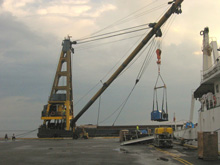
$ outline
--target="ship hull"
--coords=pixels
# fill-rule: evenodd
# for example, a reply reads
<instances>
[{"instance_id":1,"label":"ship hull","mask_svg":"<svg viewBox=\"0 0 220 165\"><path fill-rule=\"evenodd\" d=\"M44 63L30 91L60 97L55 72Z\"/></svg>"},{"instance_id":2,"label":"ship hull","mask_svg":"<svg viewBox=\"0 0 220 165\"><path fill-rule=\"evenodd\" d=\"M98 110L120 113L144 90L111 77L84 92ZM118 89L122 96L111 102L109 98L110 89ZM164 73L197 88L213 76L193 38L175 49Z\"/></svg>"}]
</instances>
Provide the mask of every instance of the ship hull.
<instances>
[{"instance_id":1,"label":"ship hull","mask_svg":"<svg viewBox=\"0 0 220 165\"><path fill-rule=\"evenodd\" d=\"M217 132L218 134L218 151L220 151L220 121L219 123L220 119L220 106L218 107L216 107L212 109L206 110L202 112L199 112L198 128L198 132Z\"/></svg>"},{"instance_id":2,"label":"ship hull","mask_svg":"<svg viewBox=\"0 0 220 165\"><path fill-rule=\"evenodd\" d=\"M76 134L78 135L84 131L82 130L83 128L85 132L88 133L89 137L115 137L119 136L121 130L130 130L128 131L136 130L136 125L132 125L114 126L98 126L91 125L93 126L82 126L76 127ZM38 132L37 136L40 138L44 138L63 137L73 137L73 131L62 130L58 129L49 129L44 127L40 127L38 130ZM148 134L149 133L152 133L155 128L159 127L159 125L139 125L139 128L142 130L148 130ZM165 124L162 126L167 127L172 127L174 130L175 126L175 124ZM175 127L179 127L182 128L183 126L183 124L179 124ZM149 128L152 131L150 132L149 132Z\"/></svg>"}]
</instances>

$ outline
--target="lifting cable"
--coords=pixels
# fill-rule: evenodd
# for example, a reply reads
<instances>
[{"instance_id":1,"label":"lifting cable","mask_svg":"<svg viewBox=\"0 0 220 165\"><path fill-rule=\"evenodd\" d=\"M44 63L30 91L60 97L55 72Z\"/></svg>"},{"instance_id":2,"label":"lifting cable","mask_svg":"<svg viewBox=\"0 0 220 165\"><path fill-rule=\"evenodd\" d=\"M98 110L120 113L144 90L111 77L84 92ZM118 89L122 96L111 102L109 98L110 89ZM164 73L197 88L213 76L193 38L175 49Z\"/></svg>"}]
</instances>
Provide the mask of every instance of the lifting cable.
<instances>
[{"instance_id":1,"label":"lifting cable","mask_svg":"<svg viewBox=\"0 0 220 165\"><path fill-rule=\"evenodd\" d=\"M126 34L135 32L147 29L150 29L148 28L144 28L126 32L113 35L112 36L102 37L101 36L109 35L110 34L119 32L135 28L145 26L150 24L149 23L145 24L144 24L128 28L116 31L106 33L94 36L94 34L96 34L108 28L105 28L99 31L92 34L91 37L86 37L81 39L77 39L77 44L82 44L91 42L99 40L113 37ZM148 14L153 11L155 11L162 8L168 4L166 3L165 3L161 5L144 12L137 15L133 18L131 19L135 19L141 16ZM120 24L125 23L126 19L121 19L125 22L117 23ZM97 38L95 37L100 37L102 38L92 39L93 38ZM109 28L112 26L107 27ZM131 20L130 18L129 22ZM92 40L87 40L90 39ZM85 40L87 41L84 41ZM80 42L81 41L83 42Z\"/></svg>"},{"instance_id":2,"label":"lifting cable","mask_svg":"<svg viewBox=\"0 0 220 165\"><path fill-rule=\"evenodd\" d=\"M147 56L145 59L145 62L147 65L145 65L144 69L141 71L139 72L141 73L139 78L139 75L138 78L137 77L136 81L139 81L139 80L142 76L144 72L146 69L146 67L149 63L149 61L148 64L146 63L147 59ZM114 37L112 36L122 35L127 33L131 33L136 31L145 30L143 29L138 29L138 30L127 32L124 33L111 36L107 36L107 38ZM75 105L80 101L92 91L99 83L97 83L88 93L79 100L77 102ZM134 86L131 91L131 94L136 85L138 83L136 82ZM93 34L93 35L99 33L99 32L104 30L104 29L108 29L106 28L103 29L101 30L100 31ZM134 27L130 27L132 28L123 29L126 30L133 28L136 28ZM122 110L124 106L127 101L125 101L123 106L122 108ZM141 25L138 26L136 27L143 26L146 24ZM148 61L152 60L150 59L153 57L151 56ZM101 39L101 38L99 38L95 40ZM90 41L92 40L88 41L86 42L92 42ZM100 109L100 104L99 106L99 111ZM119 115L121 112L120 110ZM135 14L137 12L136 10ZM102 34L100 35L105 35L103 34ZM104 37L102 38L103 40L104 38ZM132 37L131 37L129 38L134 38ZM115 122L117 120L116 118ZM130 93L129 96L131 95ZM146 27L145 29L147 29ZM99 34L98 36L100 36ZM127 98L126 100L128 100ZM110 29L110 26L109 27ZM98 124L98 121L97 122Z\"/></svg>"},{"instance_id":3,"label":"lifting cable","mask_svg":"<svg viewBox=\"0 0 220 165\"><path fill-rule=\"evenodd\" d=\"M154 38L150 48L146 57L145 58L143 63L137 76L136 81L139 81L141 78L147 67L153 56L153 53L156 47L155 46L155 38Z\"/></svg>"},{"instance_id":4,"label":"lifting cable","mask_svg":"<svg viewBox=\"0 0 220 165\"><path fill-rule=\"evenodd\" d=\"M136 32L148 29L151 27L145 27L147 28L143 28L131 31L121 33L108 36L94 39L89 40L80 42L76 43L78 44L82 44L91 42L99 40L101 40L114 37L127 34Z\"/></svg>"},{"instance_id":5,"label":"lifting cable","mask_svg":"<svg viewBox=\"0 0 220 165\"><path fill-rule=\"evenodd\" d=\"M162 77L159 72L158 75L155 85L154 90L153 106L153 111L154 109L154 105L155 99L156 97L156 102L157 110L159 110L158 104L157 89L162 88L163 88L163 92L162 103L162 107L161 107L163 111L164 103L164 97L167 98L167 97L166 86ZM163 86L157 87L158 79L160 78L162 80L163 84ZM166 108L167 106L167 99L166 100Z\"/></svg>"},{"instance_id":6,"label":"lifting cable","mask_svg":"<svg viewBox=\"0 0 220 165\"><path fill-rule=\"evenodd\" d=\"M36 131L38 130L38 128L33 130L23 133L15 135L17 136L15 137L22 137L26 136L26 135Z\"/></svg>"},{"instance_id":7,"label":"lifting cable","mask_svg":"<svg viewBox=\"0 0 220 165\"><path fill-rule=\"evenodd\" d=\"M161 56L161 50L159 48L160 48L160 44L158 41L158 47L157 52L156 50L157 56L158 62L157 60L158 68L158 74L154 88L153 101L153 112L154 110L154 105L156 101L156 106L158 111L159 110L158 103L157 89L163 88L162 102L162 106L161 109L163 112L164 108L164 99L166 102L166 111L164 112L168 113L167 100L167 96L166 85L160 73ZM157 86L159 78L160 78L163 84L162 86Z\"/></svg>"},{"instance_id":8,"label":"lifting cable","mask_svg":"<svg viewBox=\"0 0 220 165\"><path fill-rule=\"evenodd\" d=\"M85 94L78 100L77 99L76 103L74 103L75 106L83 99L87 96L88 96L88 94L100 84L100 81L102 84L102 80L108 76L112 71L119 63L127 54L133 47L134 46L130 47L130 50L129 48L127 52L126 50L126 52L118 61L107 73L107 74L104 75L99 82L95 85ZM140 37L136 42L140 41L141 39ZM145 33L141 35L141 36L145 35L146 31Z\"/></svg>"},{"instance_id":9,"label":"lifting cable","mask_svg":"<svg viewBox=\"0 0 220 165\"><path fill-rule=\"evenodd\" d=\"M134 16L132 16L134 17L126 20L125 20L122 22L120 24L128 22L133 19L137 19L139 17L143 16L152 12L154 12L160 9L165 7L166 5L167 7L167 3L164 3L156 7L150 9L144 12L138 14Z\"/></svg>"},{"instance_id":10,"label":"lifting cable","mask_svg":"<svg viewBox=\"0 0 220 165\"><path fill-rule=\"evenodd\" d=\"M121 108L121 109L118 114L114 122L113 123L113 127L118 118L125 106L128 100L135 88L137 84L140 80L144 72L143 68L147 69L146 68L146 66L152 58L150 58L154 55L152 55L152 50L153 50L157 47L154 47L155 41L154 43L155 39L156 38L154 38L151 43L151 45L146 56L141 68L139 72L134 85L129 94L125 100L122 107ZM146 46L144 50L148 47ZM144 52L143 50L141 54ZM149 56L151 57L149 58L148 58Z\"/></svg>"},{"instance_id":11,"label":"lifting cable","mask_svg":"<svg viewBox=\"0 0 220 165\"><path fill-rule=\"evenodd\" d=\"M117 36L119 35L123 35L129 33L131 33L147 29L148 29L150 28L145 28L139 29L132 31L125 32L123 33L118 33L120 34L104 37L101 36L105 36L107 35L116 33L120 32L125 31L136 28L149 25L149 23L145 24L144 24L132 27L119 30L115 31L102 34L97 35L93 36L95 35L91 35L91 37L87 37L80 39L74 40L78 43L76 44L81 44L90 42L102 39L104 39ZM165 4L163 4L159 6L149 10L150 11L143 12L145 13L140 13L140 14L135 16L133 19L135 19L139 17L147 14L151 12L161 8L162 6L163 8ZM101 37L103 38L93 39L94 38L98 38L96 37ZM94 40L91 40L92 39ZM85 40L87 41L84 41Z\"/></svg>"},{"instance_id":12,"label":"lifting cable","mask_svg":"<svg viewBox=\"0 0 220 165\"><path fill-rule=\"evenodd\" d=\"M159 73L156 81L155 88L157 84L159 78L161 79L165 87L163 90L162 106L162 110L164 106L164 99L166 102L166 113L168 113L168 109L167 98L167 92L165 83L161 75L160 74L160 69L158 65L158 69ZM164 31L164 34L161 40L161 42L162 42L170 28L174 21L176 17L176 15L172 17L173 18L169 20L168 23L164 24L167 25ZM158 101L157 92L154 92L153 99L153 109L154 111L154 106L155 100L156 98L156 103L157 109L159 109L158 105ZM158 43L159 47L160 49L160 43Z\"/></svg>"},{"instance_id":13,"label":"lifting cable","mask_svg":"<svg viewBox=\"0 0 220 165\"><path fill-rule=\"evenodd\" d=\"M150 49L148 52L148 55L146 56L139 73L138 74L137 79L136 77L136 82L138 82L141 78L150 62L152 59L153 55L152 51L153 52L156 50L156 46L153 45L156 43L155 42L155 38L153 38L150 43L151 43ZM113 124L114 125L117 119L125 105L127 101L134 89L137 83L136 83L132 89L129 95L121 105L110 115L106 118L100 122L98 122L99 118L100 108L101 97L100 99L98 113L97 126L98 124L98 123L102 123L109 119L112 116L121 108L121 109L116 119ZM100 82L99 82L82 97L73 105L75 105L85 97L96 87L97 87ZM164 104L164 96L166 99L166 110L168 114L167 99L167 92L168 91L164 90L163 95L163 101L162 108ZM139 57L134 60L118 77L122 75L126 70L130 68L135 61L141 56L139 54ZM117 64L101 79L103 80L113 69L121 60L126 54L117 62ZM170 27L173 22L174 19L168 23L168 27L165 34L166 34ZM157 93L154 93L154 99L156 96L157 109L159 108L158 105ZM160 47L161 43L158 41L156 45L159 47ZM159 75L164 84L165 84L161 75ZM150 44L148 44L144 50L145 52L145 50ZM161 42L162 42L165 36L163 36ZM154 106L154 102L155 102L153 98L153 108ZM156 83L157 85L158 78L159 78L158 76ZM150 57L148 56L150 53ZM155 47L152 49L153 46Z\"/></svg>"},{"instance_id":14,"label":"lifting cable","mask_svg":"<svg viewBox=\"0 0 220 165\"><path fill-rule=\"evenodd\" d=\"M156 2L158 0L156 0L152 2L143 7L142 7L128 15L122 18L107 26L91 34L91 37L92 36L101 32L105 30L113 27L119 24L121 24L121 22L127 19L132 16L136 13L144 9L145 8L150 6ZM90 36L90 35L86 35L89 36Z\"/></svg>"},{"instance_id":15,"label":"lifting cable","mask_svg":"<svg viewBox=\"0 0 220 165\"><path fill-rule=\"evenodd\" d=\"M112 26L110 27L114 27L114 26L129 22L129 21L134 20L135 20L139 17L146 15L152 12L154 12L168 5L166 4L168 3L164 3L164 4L157 6L146 11L144 11L141 13L135 15L135 13L139 12L140 11L142 10L137 10L137 11L122 19ZM147 7L147 6L142 8L140 9L143 9ZM153 4L155 2L157 1L155 1L150 4ZM151 5L147 5L149 6Z\"/></svg>"},{"instance_id":16,"label":"lifting cable","mask_svg":"<svg viewBox=\"0 0 220 165\"><path fill-rule=\"evenodd\" d=\"M149 23L145 24L144 24L132 27L119 30L115 31L102 34L98 35L85 38L83 38L75 41L77 42L86 40L94 38L103 36L111 34L120 32L125 31L139 27L146 26L150 25L149 24Z\"/></svg>"},{"instance_id":17,"label":"lifting cable","mask_svg":"<svg viewBox=\"0 0 220 165\"><path fill-rule=\"evenodd\" d=\"M168 32L176 17L176 15L172 15L170 20L168 20L167 26L164 31L164 34L162 40L164 39ZM165 23L165 25L166 25L166 24Z\"/></svg>"},{"instance_id":18,"label":"lifting cable","mask_svg":"<svg viewBox=\"0 0 220 165\"><path fill-rule=\"evenodd\" d=\"M113 125L114 125L122 111L126 104L128 100L135 88L137 84L141 78L143 74L146 70L147 67L153 56L153 54L152 52L150 53L150 51L151 51L155 50L156 48L155 46L153 50L152 47L153 44L151 44L151 47L149 51L148 50L148 54L152 54L151 55L150 58L148 55L146 56L144 61L139 72L135 83L132 89L129 94L125 100L119 107L119 108L115 109L117 110L115 111L109 116L107 118L100 122L101 123L107 120L108 119L121 108L121 109L114 122L113 121ZM167 100L167 92L164 88L163 96L163 100L162 107L163 110L164 102L164 96L166 99L166 113L168 113ZM157 83L159 78L160 77L165 86L164 80L163 79L161 75L159 73L158 76L155 86L156 86ZM168 23L168 27L166 33L164 34L166 34L174 20L174 19ZM160 44L159 42L156 44L158 48L159 46L160 48ZM156 94L156 99L157 97L157 93L155 93L154 92L154 97L155 99L155 94ZM158 100L156 100L157 104L157 109L158 107ZM130 64L130 66L126 68L126 70L131 66ZM158 72L160 68L159 67L158 65ZM132 64L137 60L138 59L136 59ZM164 35L162 39L162 40L164 39ZM154 107L154 103L153 101L153 105ZM121 75L120 73L119 77ZM150 42L153 43L155 42ZM152 41L154 41L153 39Z\"/></svg>"},{"instance_id":19,"label":"lifting cable","mask_svg":"<svg viewBox=\"0 0 220 165\"><path fill-rule=\"evenodd\" d=\"M82 46L78 48L77 47L77 51L83 51L89 49L94 48L108 44L116 43L117 42L126 40L136 38L144 35L146 33L141 33L143 34L132 36L133 37L129 37L117 40L106 42L99 44L91 44L87 46Z\"/></svg>"},{"instance_id":20,"label":"lifting cable","mask_svg":"<svg viewBox=\"0 0 220 165\"><path fill-rule=\"evenodd\" d=\"M129 94L122 105L121 109L118 114L115 120L112 125L113 127L118 118L125 106L127 102L135 88L137 84L137 82L136 82L133 87Z\"/></svg>"},{"instance_id":21,"label":"lifting cable","mask_svg":"<svg viewBox=\"0 0 220 165\"><path fill-rule=\"evenodd\" d=\"M167 5L167 3L165 3L149 10L150 11L146 11L143 13L138 14L140 15L134 15L134 14L147 7L151 5L157 1L157 0L145 6L140 9L138 9L138 10L123 18L108 26L94 33L93 33L90 35L85 36L84 38L91 36L92 38L92 36L101 32L112 27L116 26L129 21L133 19L137 19L137 17L139 17L143 15L149 14L150 12L155 11ZM130 16L135 16L135 18L134 18ZM75 41L80 40L82 39L78 39ZM81 46L78 46L78 48L80 47L81 49Z\"/></svg>"},{"instance_id":22,"label":"lifting cable","mask_svg":"<svg viewBox=\"0 0 220 165\"><path fill-rule=\"evenodd\" d=\"M99 82L95 85L85 94L78 100L73 104L75 106L82 100L87 96L89 96L87 95L101 83Z\"/></svg>"},{"instance_id":23,"label":"lifting cable","mask_svg":"<svg viewBox=\"0 0 220 165\"><path fill-rule=\"evenodd\" d=\"M102 123L109 119L111 117L120 109L120 110L114 122L113 123L113 127L118 118L125 106L127 102L135 88L141 77L140 75L138 82L137 79L136 79L135 83L130 92L126 98L118 108L111 114L106 118L100 122L98 123ZM143 55L143 53L149 45L151 45L147 54L146 57L150 55L148 54L151 52L152 52L153 47L155 43L154 41L155 39L156 38L152 39L152 41L145 47L144 51L141 52L139 56L139 58L142 53ZM145 61L145 62L143 63L148 64L146 61L148 61L146 60ZM152 58L148 58L150 61L151 59ZM146 59L147 59L147 58L144 58ZM155 50L155 47L154 48Z\"/></svg>"},{"instance_id":24,"label":"lifting cable","mask_svg":"<svg viewBox=\"0 0 220 165\"><path fill-rule=\"evenodd\" d=\"M151 40L149 43L141 52L137 57L137 58L134 59L124 70L124 71L122 71L118 77L122 75L123 74L125 73L123 72L125 72L138 60L141 56L144 51L150 46L151 47L150 45L154 44L154 38L152 39Z\"/></svg>"}]
</instances>

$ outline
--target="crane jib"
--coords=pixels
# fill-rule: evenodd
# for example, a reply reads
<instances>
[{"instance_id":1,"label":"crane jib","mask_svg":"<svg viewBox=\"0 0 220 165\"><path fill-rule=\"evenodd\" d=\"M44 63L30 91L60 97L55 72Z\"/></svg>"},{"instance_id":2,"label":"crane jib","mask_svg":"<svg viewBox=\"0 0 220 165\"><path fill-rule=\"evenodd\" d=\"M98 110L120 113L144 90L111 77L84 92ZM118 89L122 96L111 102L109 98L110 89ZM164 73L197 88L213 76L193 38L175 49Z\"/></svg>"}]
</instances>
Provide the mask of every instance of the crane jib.
<instances>
[{"instance_id":1,"label":"crane jib","mask_svg":"<svg viewBox=\"0 0 220 165\"><path fill-rule=\"evenodd\" d=\"M154 23L152 29L141 42L127 58L122 64L113 74L103 85L99 90L91 99L76 116L72 119L71 124L74 127L76 122L86 111L96 100L107 88L117 77L124 69L133 59L139 52L149 41L155 34L157 37L157 33L160 29L160 28L167 20L173 13L179 14L182 12L181 7L181 3L184 1L182 0L174 0L174 1L167 3L170 4L172 3L172 5L168 10L157 23Z\"/></svg>"}]
</instances>

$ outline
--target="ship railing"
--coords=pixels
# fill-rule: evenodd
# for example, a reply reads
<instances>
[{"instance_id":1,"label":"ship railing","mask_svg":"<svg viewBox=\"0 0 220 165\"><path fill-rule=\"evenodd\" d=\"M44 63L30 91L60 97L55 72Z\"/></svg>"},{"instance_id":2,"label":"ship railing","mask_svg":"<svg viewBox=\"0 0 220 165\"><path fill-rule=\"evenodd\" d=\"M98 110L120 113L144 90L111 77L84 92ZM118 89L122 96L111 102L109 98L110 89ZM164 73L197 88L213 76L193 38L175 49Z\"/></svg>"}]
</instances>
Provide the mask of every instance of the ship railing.
<instances>
[{"instance_id":1,"label":"ship railing","mask_svg":"<svg viewBox=\"0 0 220 165\"><path fill-rule=\"evenodd\" d=\"M207 93L209 94L204 95L202 99L201 100L201 109L200 109L201 111L213 109L213 108L220 107L220 97L219 95L215 95L211 93Z\"/></svg>"},{"instance_id":2,"label":"ship railing","mask_svg":"<svg viewBox=\"0 0 220 165\"><path fill-rule=\"evenodd\" d=\"M220 57L218 57L212 66L210 66L207 70L201 71L202 76L201 77L201 81L202 81L207 78L214 74L215 73L220 70L220 61L219 63Z\"/></svg>"}]
</instances>

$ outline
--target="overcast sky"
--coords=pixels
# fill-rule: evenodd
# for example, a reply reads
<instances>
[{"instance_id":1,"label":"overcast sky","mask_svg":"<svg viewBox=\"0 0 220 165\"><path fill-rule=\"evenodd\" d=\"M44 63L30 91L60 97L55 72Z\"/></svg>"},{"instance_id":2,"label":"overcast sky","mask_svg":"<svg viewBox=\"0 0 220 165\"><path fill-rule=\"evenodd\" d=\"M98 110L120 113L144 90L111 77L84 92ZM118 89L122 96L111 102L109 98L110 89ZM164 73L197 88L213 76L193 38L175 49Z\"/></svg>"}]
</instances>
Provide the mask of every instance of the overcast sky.
<instances>
[{"instance_id":1,"label":"overcast sky","mask_svg":"<svg viewBox=\"0 0 220 165\"><path fill-rule=\"evenodd\" d=\"M121 22L103 33L157 21L163 12L164 13L169 6L165 5L169 0L61 0L44 1L42 0L0 0L0 106L0 130L15 130L13 129L29 130L37 128L42 122L40 119L43 105L46 104L49 96L61 49L61 43L65 36L70 35L72 40L75 40L89 35L114 23L122 18L130 15L130 20L126 23ZM185 0L182 5L182 14L172 17L169 22L171 26L167 23L162 30L169 29L162 41L162 57L161 74L167 86L168 98L169 118L171 122L175 111L177 121L189 119L191 96L192 90L194 90L199 86L201 78L202 60L202 37L198 33L208 25L210 29L210 37L216 38L220 38L219 21L220 9L220 1L214 0ZM73 73L73 94L75 103L101 80L105 82L110 75L102 79L121 58L125 58L138 42L139 37L110 44L102 44L104 43L121 39L126 36L87 44L76 45L74 54L72 67ZM156 53L153 52L155 55L137 86L128 101L115 124L115 125L136 124L146 124L150 123L150 114L152 110L153 90L157 76ZM133 86L142 63L147 52L147 49L138 60L106 90L101 99L100 117L99 121L103 120L115 111L125 99ZM77 124L96 124L98 111L98 101L78 120ZM75 105L73 113L77 114L90 98L102 85L101 83L86 97ZM118 112L108 120L100 124L112 125L118 113ZM199 104L197 104L194 114L194 121L197 122L197 115ZM143 31L134 35L143 35ZM117 66L123 62L121 60ZM153 7L154 11L150 12Z\"/></svg>"}]
</instances>

